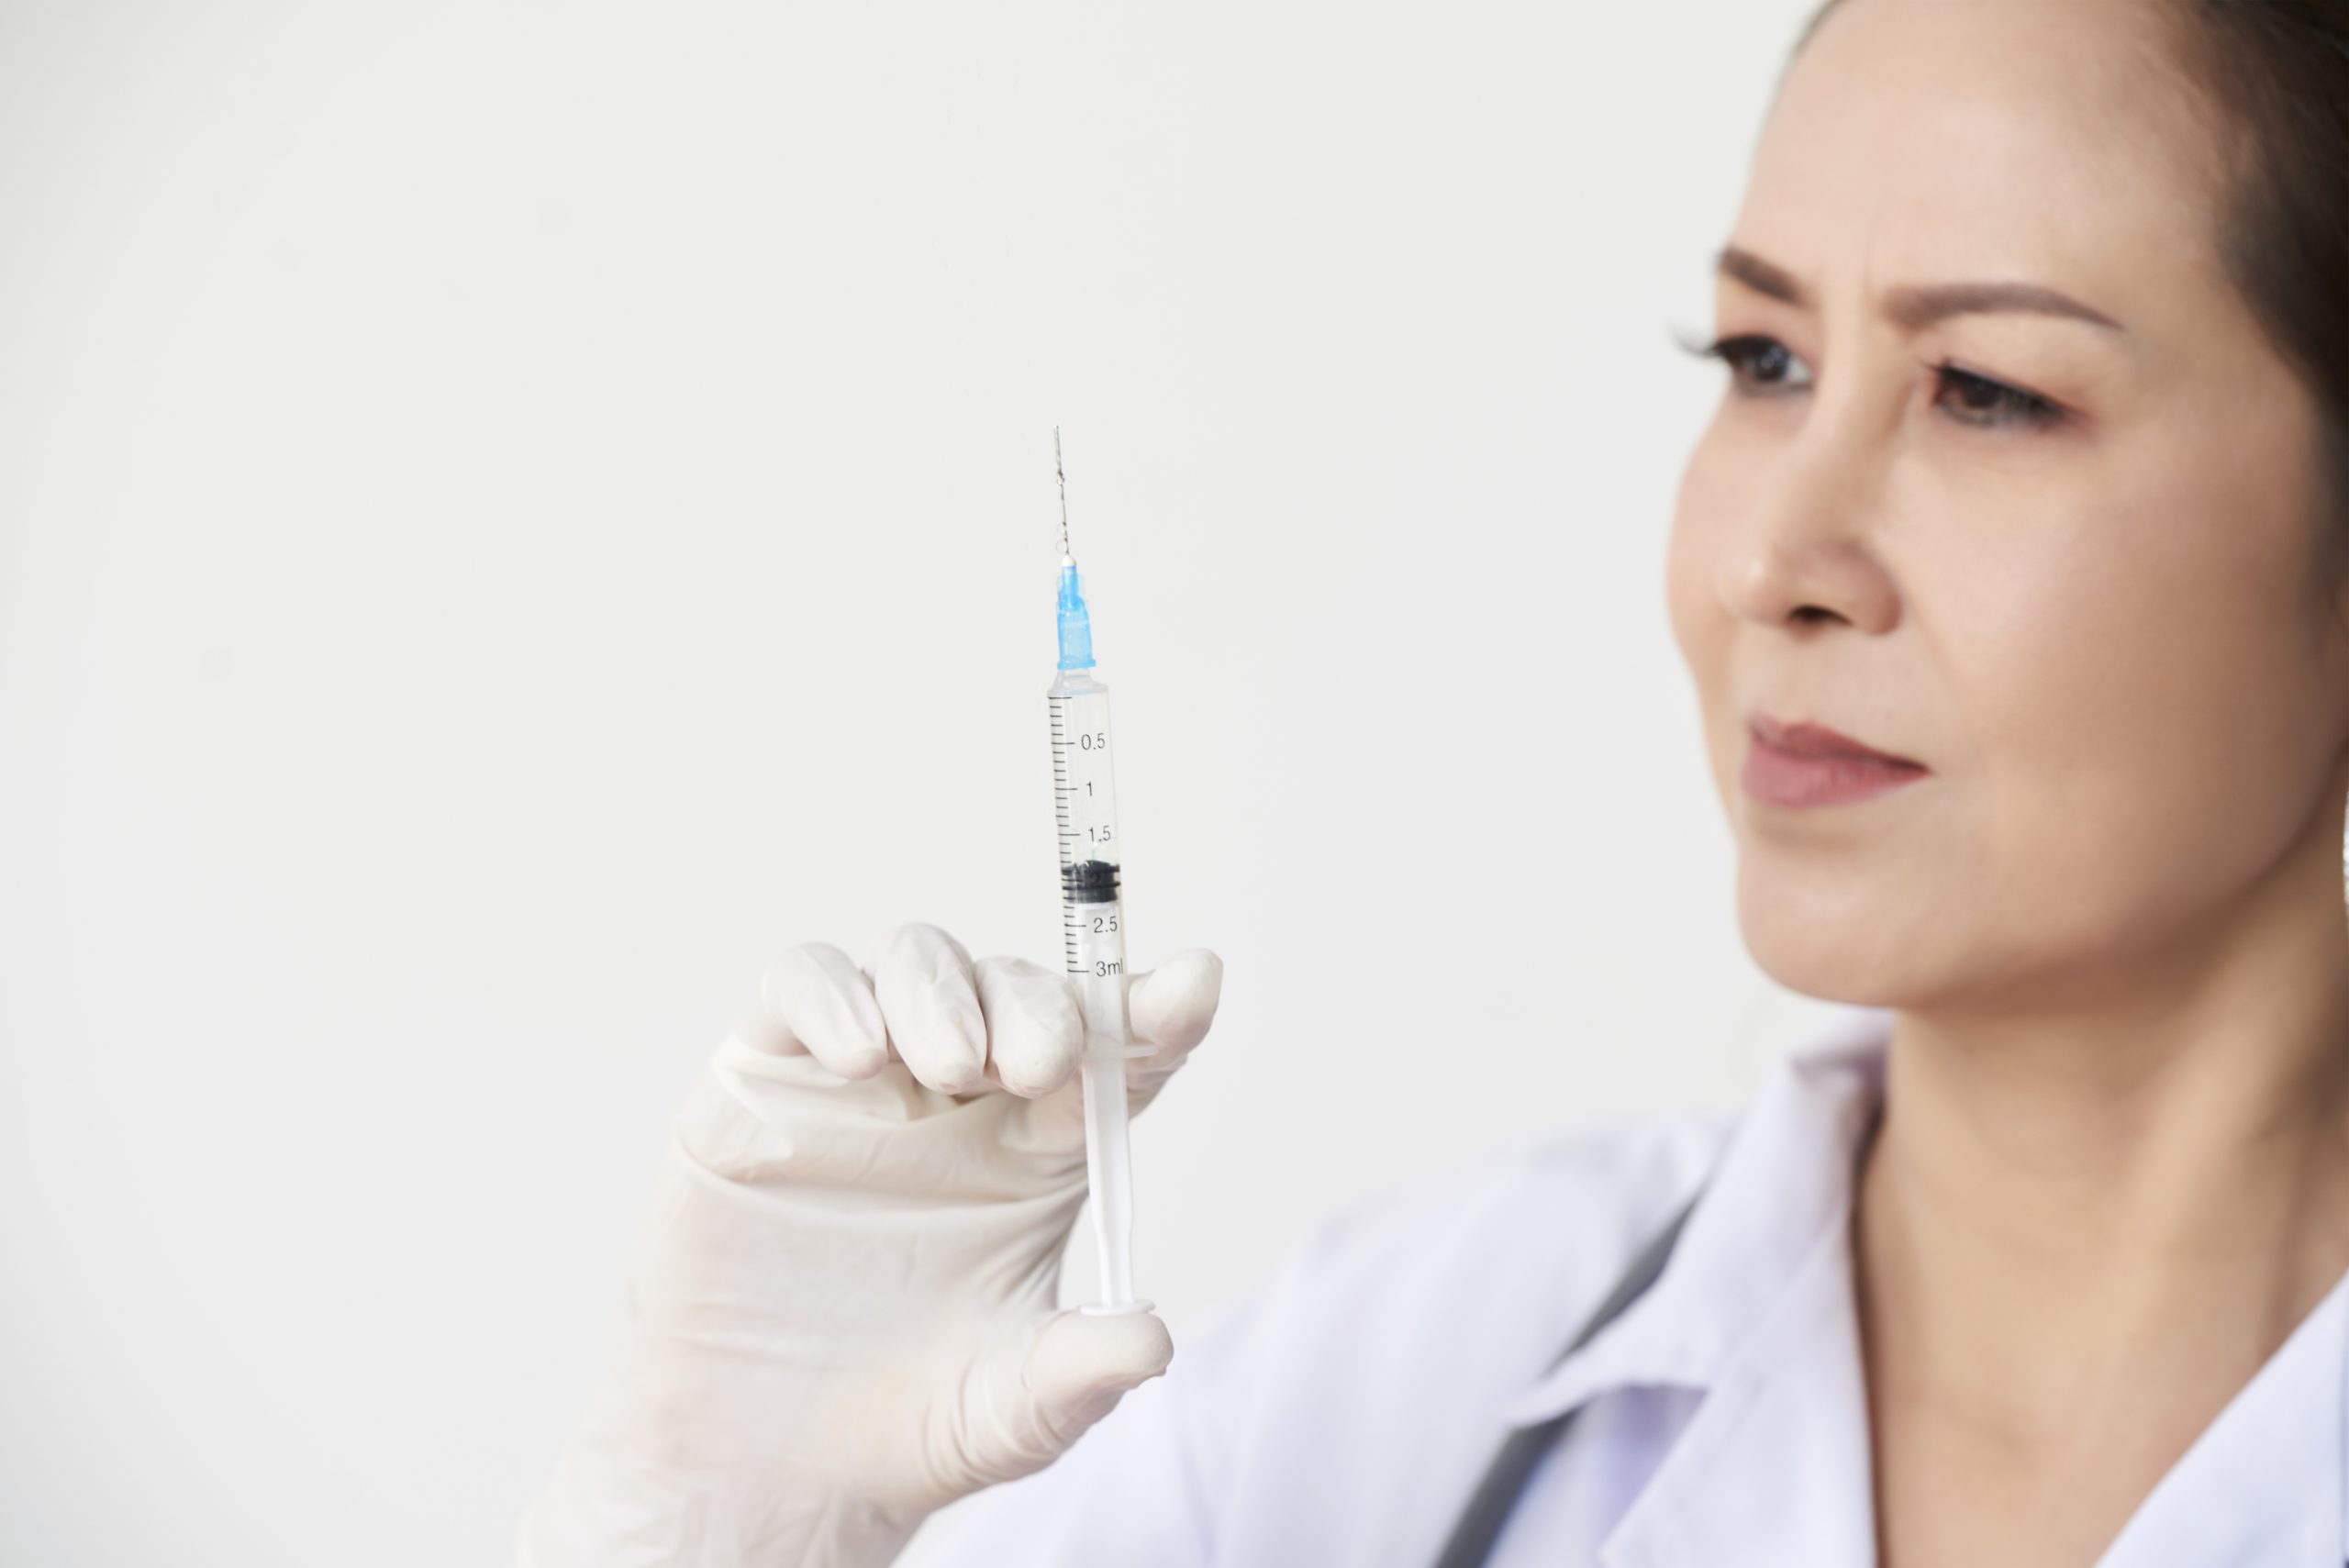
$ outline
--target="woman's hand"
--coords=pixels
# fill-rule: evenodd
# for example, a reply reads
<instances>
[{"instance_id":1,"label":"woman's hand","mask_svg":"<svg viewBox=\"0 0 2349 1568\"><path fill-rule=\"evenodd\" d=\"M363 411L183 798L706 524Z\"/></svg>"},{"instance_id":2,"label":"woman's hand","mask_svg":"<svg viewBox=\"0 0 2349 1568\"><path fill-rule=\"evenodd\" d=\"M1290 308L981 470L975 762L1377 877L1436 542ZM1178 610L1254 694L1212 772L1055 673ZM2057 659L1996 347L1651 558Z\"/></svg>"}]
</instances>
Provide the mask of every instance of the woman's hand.
<instances>
[{"instance_id":1,"label":"woman's hand","mask_svg":"<svg viewBox=\"0 0 2349 1568\"><path fill-rule=\"evenodd\" d=\"M1165 1326L1150 1313L1099 1318L1053 1310L1062 1254L1085 1191L1079 998L1068 977L1024 959L978 961L938 927L907 925L861 970L839 949L817 942L793 949L767 972L754 1014L724 1042L673 1122L671 1149L630 1274L614 1356L598 1397L524 1529L523 1561L533 1568L886 1563L927 1513L972 1490L1042 1468L1172 1356ZM1209 1029L1219 997L1221 961L1196 949L1126 982L1130 1032L1157 1050L1129 1066L1131 1106L1145 1106Z\"/></svg>"}]
</instances>

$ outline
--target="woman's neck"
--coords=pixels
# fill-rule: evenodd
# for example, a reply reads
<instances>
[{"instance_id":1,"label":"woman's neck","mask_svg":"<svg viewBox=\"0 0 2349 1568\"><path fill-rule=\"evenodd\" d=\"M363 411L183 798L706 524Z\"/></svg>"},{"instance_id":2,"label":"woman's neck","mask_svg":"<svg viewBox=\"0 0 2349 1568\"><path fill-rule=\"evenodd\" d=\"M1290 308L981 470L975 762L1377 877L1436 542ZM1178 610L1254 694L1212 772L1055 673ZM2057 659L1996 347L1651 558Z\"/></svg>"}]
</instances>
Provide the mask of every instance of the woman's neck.
<instances>
[{"instance_id":1,"label":"woman's neck","mask_svg":"<svg viewBox=\"0 0 2349 1568\"><path fill-rule=\"evenodd\" d=\"M2349 1267L2349 940L2337 861L2297 854L2211 933L2116 978L2029 1005L1901 1010L1893 1024L1884 1119L1861 1173L1854 1235L1872 1407L1879 1429L1879 1502L1928 1539L1947 1540L1946 1511L1964 1507L1950 1477L2004 1496L2009 1520L2046 1518L2046 1530L1977 1546L2012 1551L2069 1530L2087 1562L2160 1475Z\"/></svg>"}]
</instances>

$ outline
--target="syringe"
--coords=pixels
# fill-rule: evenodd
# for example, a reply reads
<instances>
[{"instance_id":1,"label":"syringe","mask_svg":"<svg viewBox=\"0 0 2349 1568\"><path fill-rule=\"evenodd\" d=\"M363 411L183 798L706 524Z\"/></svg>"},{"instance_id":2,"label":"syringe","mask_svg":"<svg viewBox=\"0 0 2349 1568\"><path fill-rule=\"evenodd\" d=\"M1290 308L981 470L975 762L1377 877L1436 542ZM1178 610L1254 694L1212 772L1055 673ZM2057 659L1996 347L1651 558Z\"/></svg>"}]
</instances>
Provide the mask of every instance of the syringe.
<instances>
[{"instance_id":1,"label":"syringe","mask_svg":"<svg viewBox=\"0 0 2349 1568\"><path fill-rule=\"evenodd\" d=\"M1062 527L1058 589L1058 666L1049 696L1066 969L1078 981L1086 1040L1081 1062L1089 1195L1100 1263L1101 1301L1082 1310L1097 1315L1149 1310L1132 1293L1130 1164L1128 1141L1127 1060L1150 1051L1129 1041L1124 996L1125 950L1108 688L1094 678L1089 617L1075 562L1069 550L1064 476L1055 428L1055 462L1061 488Z\"/></svg>"}]
</instances>

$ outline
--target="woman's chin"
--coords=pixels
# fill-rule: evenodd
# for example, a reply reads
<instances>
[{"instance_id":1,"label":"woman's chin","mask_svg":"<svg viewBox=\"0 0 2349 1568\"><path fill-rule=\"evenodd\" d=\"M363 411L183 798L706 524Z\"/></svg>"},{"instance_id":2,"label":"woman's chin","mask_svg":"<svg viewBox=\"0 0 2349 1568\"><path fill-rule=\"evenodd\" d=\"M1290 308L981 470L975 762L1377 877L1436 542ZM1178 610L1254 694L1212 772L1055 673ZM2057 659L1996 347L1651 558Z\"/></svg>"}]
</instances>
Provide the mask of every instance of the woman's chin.
<instances>
[{"instance_id":1,"label":"woman's chin","mask_svg":"<svg viewBox=\"0 0 2349 1568\"><path fill-rule=\"evenodd\" d=\"M1769 877L1742 872L1739 882L1739 920L1743 941L1752 959L1771 979L1790 991L1823 1001L1870 1006L1898 1006L1920 989L1917 969L1920 957L1914 900L1877 895L1865 888L1824 885L1820 877Z\"/></svg>"}]
</instances>

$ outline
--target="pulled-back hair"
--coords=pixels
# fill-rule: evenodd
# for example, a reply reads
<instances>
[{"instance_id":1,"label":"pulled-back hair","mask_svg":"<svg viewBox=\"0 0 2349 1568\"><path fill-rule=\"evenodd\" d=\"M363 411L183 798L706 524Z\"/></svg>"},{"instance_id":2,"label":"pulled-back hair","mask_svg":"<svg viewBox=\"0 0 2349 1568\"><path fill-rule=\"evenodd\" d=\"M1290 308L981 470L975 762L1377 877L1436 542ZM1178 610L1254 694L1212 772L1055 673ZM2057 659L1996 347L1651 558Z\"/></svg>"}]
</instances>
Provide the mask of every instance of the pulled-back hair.
<instances>
[{"instance_id":1,"label":"pulled-back hair","mask_svg":"<svg viewBox=\"0 0 2349 1568\"><path fill-rule=\"evenodd\" d=\"M2349 561L2349 0L2168 0L2183 22L2181 59L2240 132L2230 150L2232 184L2220 246L2225 265L2277 349L2297 369L2319 404L2333 512L2332 587Z\"/></svg>"}]
</instances>

